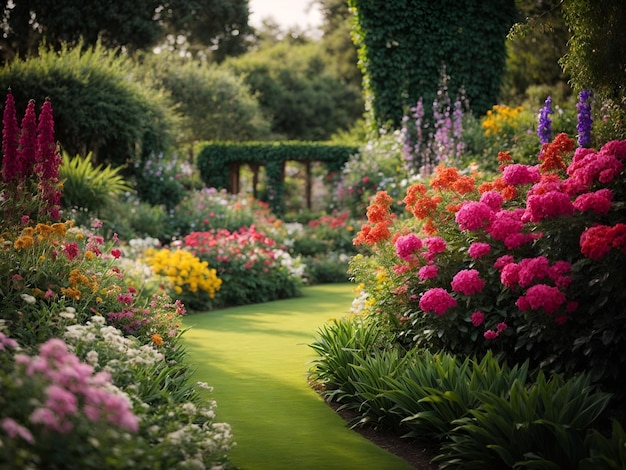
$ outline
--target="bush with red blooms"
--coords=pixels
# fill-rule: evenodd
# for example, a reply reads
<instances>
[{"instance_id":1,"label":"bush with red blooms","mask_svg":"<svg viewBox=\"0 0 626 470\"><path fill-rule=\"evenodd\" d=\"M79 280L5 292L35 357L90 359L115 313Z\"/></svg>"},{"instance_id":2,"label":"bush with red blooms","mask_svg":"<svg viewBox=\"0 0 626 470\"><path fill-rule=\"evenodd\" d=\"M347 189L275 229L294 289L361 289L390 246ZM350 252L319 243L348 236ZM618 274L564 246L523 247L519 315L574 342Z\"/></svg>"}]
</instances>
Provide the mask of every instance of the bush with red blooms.
<instances>
[{"instance_id":1,"label":"bush with red blooms","mask_svg":"<svg viewBox=\"0 0 626 470\"><path fill-rule=\"evenodd\" d=\"M515 364L529 359L532 364L562 372L591 371L596 380L615 390L626 361L626 275L623 267L626 262L625 172L626 141L610 141L599 150L579 147L566 134L559 134L552 142L544 144L536 165L515 164L508 153L499 154L501 174L491 181L478 181L477 175L463 175L455 168L439 167L428 184L411 185L403 202L410 216L393 219L388 209L393 202L387 194L379 193L368 210L368 220L353 242L369 247L371 255L354 257L350 271L367 296L367 313L388 319L401 344L464 354L483 354L488 348L501 353Z\"/></svg>"}]
</instances>

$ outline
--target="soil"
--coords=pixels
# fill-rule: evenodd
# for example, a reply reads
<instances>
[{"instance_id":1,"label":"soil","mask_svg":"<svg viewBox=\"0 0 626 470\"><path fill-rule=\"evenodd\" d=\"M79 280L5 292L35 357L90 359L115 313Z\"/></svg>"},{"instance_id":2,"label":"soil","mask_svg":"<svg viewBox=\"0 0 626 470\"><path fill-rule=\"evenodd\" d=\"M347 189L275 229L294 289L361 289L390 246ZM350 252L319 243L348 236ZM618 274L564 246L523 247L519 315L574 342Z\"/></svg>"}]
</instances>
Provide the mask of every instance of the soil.
<instances>
[{"instance_id":1,"label":"soil","mask_svg":"<svg viewBox=\"0 0 626 470\"><path fill-rule=\"evenodd\" d=\"M416 469L423 470L436 470L438 467L430 462L438 453L438 448L436 444L432 442L425 442L404 438L390 431L375 428L371 426L355 426L353 430L380 447L392 453L401 458ZM340 405L334 402L328 403L348 424L352 420L358 415L350 410L339 410Z\"/></svg>"}]
</instances>

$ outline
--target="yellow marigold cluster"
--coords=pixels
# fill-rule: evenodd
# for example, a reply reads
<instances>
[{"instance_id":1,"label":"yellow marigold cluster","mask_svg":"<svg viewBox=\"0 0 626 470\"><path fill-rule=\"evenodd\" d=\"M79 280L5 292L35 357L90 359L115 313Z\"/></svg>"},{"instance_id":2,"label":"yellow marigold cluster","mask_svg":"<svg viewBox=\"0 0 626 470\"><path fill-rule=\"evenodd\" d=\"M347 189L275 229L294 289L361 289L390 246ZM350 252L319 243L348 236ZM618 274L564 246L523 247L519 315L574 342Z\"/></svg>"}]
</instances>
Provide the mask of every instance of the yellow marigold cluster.
<instances>
[{"instance_id":1,"label":"yellow marigold cluster","mask_svg":"<svg viewBox=\"0 0 626 470\"><path fill-rule=\"evenodd\" d=\"M153 249L148 249L144 254L144 260L152 269L156 274L164 276L168 278L172 284L174 292L178 294L184 293L190 293L207 292L210 298L214 298L215 294L221 287L222 281L218 276L215 269L210 269L207 262L202 261L191 253L185 250Z\"/></svg>"},{"instance_id":2,"label":"yellow marigold cluster","mask_svg":"<svg viewBox=\"0 0 626 470\"><path fill-rule=\"evenodd\" d=\"M482 122L482 126L484 129L486 136L496 136L501 134L507 129L515 128L517 119L524 109L520 106L515 108L504 105L494 105L492 109L488 111Z\"/></svg>"}]
</instances>

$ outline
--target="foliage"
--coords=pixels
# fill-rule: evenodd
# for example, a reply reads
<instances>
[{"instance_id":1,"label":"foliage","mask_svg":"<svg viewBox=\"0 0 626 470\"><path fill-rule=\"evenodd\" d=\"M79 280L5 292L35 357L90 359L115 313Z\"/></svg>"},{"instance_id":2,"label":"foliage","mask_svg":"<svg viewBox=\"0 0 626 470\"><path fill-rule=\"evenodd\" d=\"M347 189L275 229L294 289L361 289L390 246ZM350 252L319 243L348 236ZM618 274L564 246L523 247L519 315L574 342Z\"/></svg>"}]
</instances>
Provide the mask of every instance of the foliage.
<instances>
[{"instance_id":1,"label":"foliage","mask_svg":"<svg viewBox=\"0 0 626 470\"><path fill-rule=\"evenodd\" d=\"M232 164L257 164L264 165L267 179L266 185L268 189L268 202L272 210L277 214L281 214L284 209L284 195L283 170L285 161L320 161L325 163L329 173L340 171L350 155L357 151L355 147L316 143L291 142L271 143L256 142L241 144L233 143L211 144L204 146L197 158L197 163L202 179L208 187L230 189L229 170Z\"/></svg>"},{"instance_id":2,"label":"foliage","mask_svg":"<svg viewBox=\"0 0 626 470\"><path fill-rule=\"evenodd\" d=\"M225 229L232 232L242 227L256 224L268 226L279 222L269 212L267 205L250 197L241 197L211 188L206 188L189 193L169 215L167 237L158 237L165 241L177 237L182 237L192 232Z\"/></svg>"},{"instance_id":3,"label":"foliage","mask_svg":"<svg viewBox=\"0 0 626 470\"><path fill-rule=\"evenodd\" d=\"M172 297L179 299L189 308L197 310L207 310L211 308L214 299L223 281L217 277L216 269L211 269L206 261L202 261L186 250L150 249L143 252L143 261L150 266L156 275L164 277L171 292Z\"/></svg>"},{"instance_id":4,"label":"foliage","mask_svg":"<svg viewBox=\"0 0 626 470\"><path fill-rule=\"evenodd\" d=\"M178 139L180 144L190 147L197 141L240 141L263 140L269 136L270 128L269 122L262 113L258 100L252 93L242 78L237 76L230 70L198 61L185 60L175 54L163 52L159 54L146 56L141 70L162 87L168 91L182 118L180 129L182 134Z\"/></svg>"},{"instance_id":5,"label":"foliage","mask_svg":"<svg viewBox=\"0 0 626 470\"><path fill-rule=\"evenodd\" d=\"M373 127L380 127L390 124L394 128L399 128L404 108L416 103L421 95L425 103L432 103L435 99L440 71L443 62L450 77L450 90L464 89L469 100L471 109L480 115L496 102L506 55L504 39L515 17L514 1L432 2L428 1L388 2L382 3L352 0L348 3L356 15L356 28L353 33L353 38L359 49L359 62L363 72L366 98L369 103Z\"/></svg>"},{"instance_id":6,"label":"foliage","mask_svg":"<svg viewBox=\"0 0 626 470\"><path fill-rule=\"evenodd\" d=\"M75 45L81 41L90 46L100 41L108 48L123 47L131 51L146 50L166 41L170 34L178 40L177 44L184 43L189 53L199 50L207 52L209 48L219 49L218 57L242 52L245 44L245 35L249 32L248 19L248 2L239 0L207 0L163 2L152 0L143 0L132 3L116 1L93 1L76 3L67 0L51 4L25 0L15 3L8 3L2 12L2 21L6 31L2 48L4 62L16 56L36 56L38 43L44 41L59 50L63 44Z\"/></svg>"},{"instance_id":7,"label":"foliage","mask_svg":"<svg viewBox=\"0 0 626 470\"><path fill-rule=\"evenodd\" d=\"M71 157L66 153L62 153L62 163L59 169L59 175L63 184L62 197L61 201L64 208L68 209L88 211L93 216L102 216L102 210L110 206L114 200L124 193L133 190L120 174L121 167L113 168L108 164L105 168L102 164L95 167L91 163L92 157L91 153L87 154L84 158L79 155Z\"/></svg>"},{"instance_id":8,"label":"foliage","mask_svg":"<svg viewBox=\"0 0 626 470\"><path fill-rule=\"evenodd\" d=\"M511 468L575 468L590 453L584 444L587 431L607 405L610 396L591 389L589 375L581 375L565 382L557 376L548 379L540 372L536 382L528 389L520 382L514 383L507 398L487 391L477 395L483 403L481 407L470 411L470 415L454 422L458 426L451 437L451 442L443 445L443 454L435 459L444 468L494 468L504 466Z\"/></svg>"},{"instance_id":9,"label":"foliage","mask_svg":"<svg viewBox=\"0 0 626 470\"><path fill-rule=\"evenodd\" d=\"M584 89L592 89L601 96L611 99L621 99L625 97L624 90L624 73L626 50L626 40L619 32L619 25L623 25L626 21L626 7L623 2L616 0L590 3L583 0L568 0L563 3L563 15L571 36L567 53L562 57L561 64L570 77L576 91Z\"/></svg>"},{"instance_id":10,"label":"foliage","mask_svg":"<svg viewBox=\"0 0 626 470\"><path fill-rule=\"evenodd\" d=\"M94 164L107 163L120 166L134 160L164 151L172 141L174 122L171 112L163 94L157 90L134 81L135 76L134 67L126 55L120 52L106 50L100 43L88 48L81 44L73 48L64 47L58 52L42 47L36 58L16 59L0 68L0 88L12 89L18 109L23 109L31 97L40 102L48 98L55 104L55 130L57 139L68 154L84 156L93 151Z\"/></svg>"},{"instance_id":11,"label":"foliage","mask_svg":"<svg viewBox=\"0 0 626 470\"><path fill-rule=\"evenodd\" d=\"M222 281L221 287L215 298L215 305L220 307L265 302L272 300L294 297L300 294L301 278L303 274L297 259L293 259L286 250L280 247L274 239L259 231L253 225L230 232L225 229L190 233L181 240L180 247L189 251L217 271L217 275Z\"/></svg>"},{"instance_id":12,"label":"foliage","mask_svg":"<svg viewBox=\"0 0 626 470\"><path fill-rule=\"evenodd\" d=\"M359 89L346 83L335 74L332 58L328 56L319 43L311 43L300 45L285 42L263 47L239 57L227 60L223 65L242 77L258 99L264 114L270 121L273 138L283 140L319 141L328 140L337 130L348 130L363 113L363 106Z\"/></svg>"},{"instance_id":13,"label":"foliage","mask_svg":"<svg viewBox=\"0 0 626 470\"><path fill-rule=\"evenodd\" d=\"M134 175L134 187L140 200L152 205L163 205L167 210L171 210L178 205L185 195L185 180L190 178L191 169L189 164L181 161L175 156L167 158L162 154L153 155L141 162L135 162L133 171Z\"/></svg>"}]
</instances>

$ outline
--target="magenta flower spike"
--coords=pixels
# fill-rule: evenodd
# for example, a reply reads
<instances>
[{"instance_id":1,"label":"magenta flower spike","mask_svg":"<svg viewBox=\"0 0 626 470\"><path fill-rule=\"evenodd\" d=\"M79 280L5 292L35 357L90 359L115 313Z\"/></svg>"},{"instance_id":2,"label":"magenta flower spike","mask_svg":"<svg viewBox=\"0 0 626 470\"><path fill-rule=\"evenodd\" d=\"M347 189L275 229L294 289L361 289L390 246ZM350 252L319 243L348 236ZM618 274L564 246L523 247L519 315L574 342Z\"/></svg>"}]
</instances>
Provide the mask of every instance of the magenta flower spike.
<instances>
[{"instance_id":1,"label":"magenta flower spike","mask_svg":"<svg viewBox=\"0 0 626 470\"><path fill-rule=\"evenodd\" d=\"M34 100L30 100L27 107L22 121L20 138L19 139L19 146L17 152L19 164L20 182L33 174L36 161L37 137L36 133L37 129L35 109L35 104Z\"/></svg>"},{"instance_id":2,"label":"magenta flower spike","mask_svg":"<svg viewBox=\"0 0 626 470\"><path fill-rule=\"evenodd\" d=\"M8 182L14 180L18 180L20 176L20 171L17 153L18 145L19 128L18 126L14 98L10 90L7 94L3 116L2 150L3 156L1 160L2 166L2 177L4 182Z\"/></svg>"},{"instance_id":3,"label":"magenta flower spike","mask_svg":"<svg viewBox=\"0 0 626 470\"><path fill-rule=\"evenodd\" d=\"M58 171L61 161L56 151L56 144L54 134L53 110L50 101L46 100L42 107L39 117L37 132L36 163L37 164L36 171L44 181L49 180L57 181L59 175Z\"/></svg>"}]
</instances>

